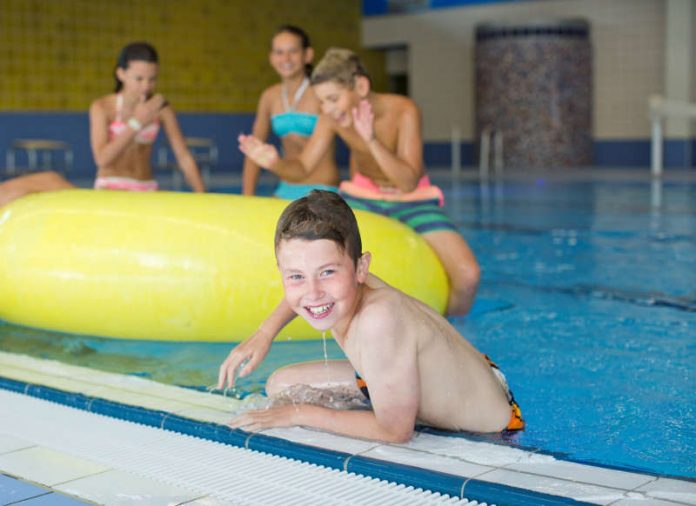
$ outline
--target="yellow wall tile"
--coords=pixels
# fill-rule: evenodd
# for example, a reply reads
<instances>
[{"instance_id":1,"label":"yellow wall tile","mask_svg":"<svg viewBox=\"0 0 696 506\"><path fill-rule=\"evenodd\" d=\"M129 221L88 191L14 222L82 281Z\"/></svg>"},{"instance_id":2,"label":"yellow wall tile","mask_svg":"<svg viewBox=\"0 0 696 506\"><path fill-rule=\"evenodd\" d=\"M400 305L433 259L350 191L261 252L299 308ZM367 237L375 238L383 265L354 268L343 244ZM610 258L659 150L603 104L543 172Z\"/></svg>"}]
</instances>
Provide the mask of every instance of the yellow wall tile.
<instances>
[{"instance_id":1,"label":"yellow wall tile","mask_svg":"<svg viewBox=\"0 0 696 506\"><path fill-rule=\"evenodd\" d=\"M289 23L301 26L310 33L318 60L329 46L340 46L355 49L364 57L379 90L386 82L383 54L377 52L360 50L361 9L358 0L256 0L252 2L233 0L22 0L0 0L0 102L0 110L84 110L93 99L112 90L112 71L121 46L136 40L144 40L153 44L159 52L161 65L158 88L179 111L222 112L254 112L260 91L278 79L266 60L271 36L277 25Z\"/></svg>"}]
</instances>

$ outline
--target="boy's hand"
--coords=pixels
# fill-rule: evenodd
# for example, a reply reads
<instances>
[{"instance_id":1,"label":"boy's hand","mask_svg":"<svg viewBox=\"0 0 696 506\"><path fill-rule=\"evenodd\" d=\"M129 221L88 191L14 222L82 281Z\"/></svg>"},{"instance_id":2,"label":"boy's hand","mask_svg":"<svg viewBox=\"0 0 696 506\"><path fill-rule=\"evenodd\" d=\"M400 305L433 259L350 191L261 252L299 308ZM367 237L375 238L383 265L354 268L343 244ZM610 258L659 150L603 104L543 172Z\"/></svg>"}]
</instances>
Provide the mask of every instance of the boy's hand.
<instances>
[{"instance_id":1,"label":"boy's hand","mask_svg":"<svg viewBox=\"0 0 696 506\"><path fill-rule=\"evenodd\" d=\"M269 350L274 336L259 329L252 336L234 348L219 368L219 374L217 388L233 387L235 380L235 372L241 367L238 373L237 377L243 377L249 374L263 361Z\"/></svg>"},{"instance_id":2,"label":"boy's hand","mask_svg":"<svg viewBox=\"0 0 696 506\"><path fill-rule=\"evenodd\" d=\"M299 406L289 405L284 405L261 410L254 410L243 413L234 418L228 425L233 428L238 428L243 430L252 432L275 427L285 427L297 425L294 421L295 415L300 410Z\"/></svg>"},{"instance_id":3,"label":"boy's hand","mask_svg":"<svg viewBox=\"0 0 696 506\"><path fill-rule=\"evenodd\" d=\"M353 108L351 112L352 114L353 124L355 129L362 139L367 143L375 139L374 128L374 116L371 105L367 99L362 99L357 107Z\"/></svg>"},{"instance_id":4,"label":"boy's hand","mask_svg":"<svg viewBox=\"0 0 696 506\"><path fill-rule=\"evenodd\" d=\"M258 165L264 168L269 169L278 162L279 158L278 152L274 146L270 144L264 143L252 135L248 135L240 134L238 137L239 149L248 157Z\"/></svg>"}]
</instances>

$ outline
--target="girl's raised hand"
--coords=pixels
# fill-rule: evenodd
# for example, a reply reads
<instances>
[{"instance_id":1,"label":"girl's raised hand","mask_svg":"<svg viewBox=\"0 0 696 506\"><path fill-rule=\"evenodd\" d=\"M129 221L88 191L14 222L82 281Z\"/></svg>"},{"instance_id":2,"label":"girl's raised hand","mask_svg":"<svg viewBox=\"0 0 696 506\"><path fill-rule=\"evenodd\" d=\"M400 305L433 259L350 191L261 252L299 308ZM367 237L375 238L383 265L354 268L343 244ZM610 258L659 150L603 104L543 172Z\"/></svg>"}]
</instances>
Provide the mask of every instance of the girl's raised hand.
<instances>
[{"instance_id":1,"label":"girl's raised hand","mask_svg":"<svg viewBox=\"0 0 696 506\"><path fill-rule=\"evenodd\" d=\"M148 124L155 120L158 115L160 110L165 103L164 97L160 94L156 94L148 99L145 95L142 95L134 110L133 115L143 126Z\"/></svg>"},{"instance_id":2,"label":"girl's raised hand","mask_svg":"<svg viewBox=\"0 0 696 506\"><path fill-rule=\"evenodd\" d=\"M275 165L279 159L279 156L276 148L270 144L264 143L252 135L248 135L240 134L238 137L239 149L248 157L261 167L268 169Z\"/></svg>"}]
</instances>

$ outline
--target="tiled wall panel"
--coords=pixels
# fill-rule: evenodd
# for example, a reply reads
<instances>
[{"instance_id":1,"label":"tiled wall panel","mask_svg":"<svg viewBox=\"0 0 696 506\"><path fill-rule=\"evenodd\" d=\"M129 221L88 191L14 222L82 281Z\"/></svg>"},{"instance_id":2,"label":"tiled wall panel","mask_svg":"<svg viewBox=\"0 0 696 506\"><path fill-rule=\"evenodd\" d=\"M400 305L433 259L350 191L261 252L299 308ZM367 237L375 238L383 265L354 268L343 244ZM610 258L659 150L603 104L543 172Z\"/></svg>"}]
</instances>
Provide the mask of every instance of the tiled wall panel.
<instances>
[{"instance_id":1,"label":"tiled wall panel","mask_svg":"<svg viewBox=\"0 0 696 506\"><path fill-rule=\"evenodd\" d=\"M353 0L254 0L0 0L0 110L35 111L48 110L85 111L93 99L110 91L113 87L112 72L120 47L133 40L146 40L154 44L160 53L161 67L158 87L178 110L204 112L251 112L255 110L260 91L277 79L267 60L270 36L278 25L288 23L300 25L309 32L319 57L329 46L343 46L358 49L360 44L360 2ZM384 57L379 53L368 51L362 53L378 84L384 82Z\"/></svg>"},{"instance_id":2,"label":"tiled wall panel","mask_svg":"<svg viewBox=\"0 0 696 506\"><path fill-rule=\"evenodd\" d=\"M475 85L474 72L475 26L487 22L524 22L578 17L590 21L593 56L593 122L592 133L595 139L627 139L648 137L650 129L647 112L647 101L650 94L664 92L665 0L533 0L521 2L500 3L434 10L419 14L367 17L363 22L363 41L367 47L386 47L398 45L408 46L412 96L423 108L425 139L445 141L449 139L452 126L458 126L465 140L475 140Z\"/></svg>"}]
</instances>

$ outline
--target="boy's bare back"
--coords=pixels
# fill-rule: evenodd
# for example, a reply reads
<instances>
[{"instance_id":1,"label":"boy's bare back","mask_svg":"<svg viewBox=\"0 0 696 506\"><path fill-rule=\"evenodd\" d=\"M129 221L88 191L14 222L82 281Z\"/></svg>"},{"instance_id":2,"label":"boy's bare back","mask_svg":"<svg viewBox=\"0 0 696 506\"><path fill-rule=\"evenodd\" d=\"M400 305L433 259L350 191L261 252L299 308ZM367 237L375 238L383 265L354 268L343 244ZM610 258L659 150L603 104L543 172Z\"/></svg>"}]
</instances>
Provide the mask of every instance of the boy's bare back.
<instances>
[{"instance_id":1,"label":"boy's bare back","mask_svg":"<svg viewBox=\"0 0 696 506\"><path fill-rule=\"evenodd\" d=\"M446 429L485 432L499 431L505 428L510 419L511 409L503 389L483 355L464 339L448 321L428 306L370 275L363 290L363 297L345 336L335 336L355 369L367 383L374 410L391 409L400 403L417 406L417 422Z\"/></svg>"}]
</instances>

